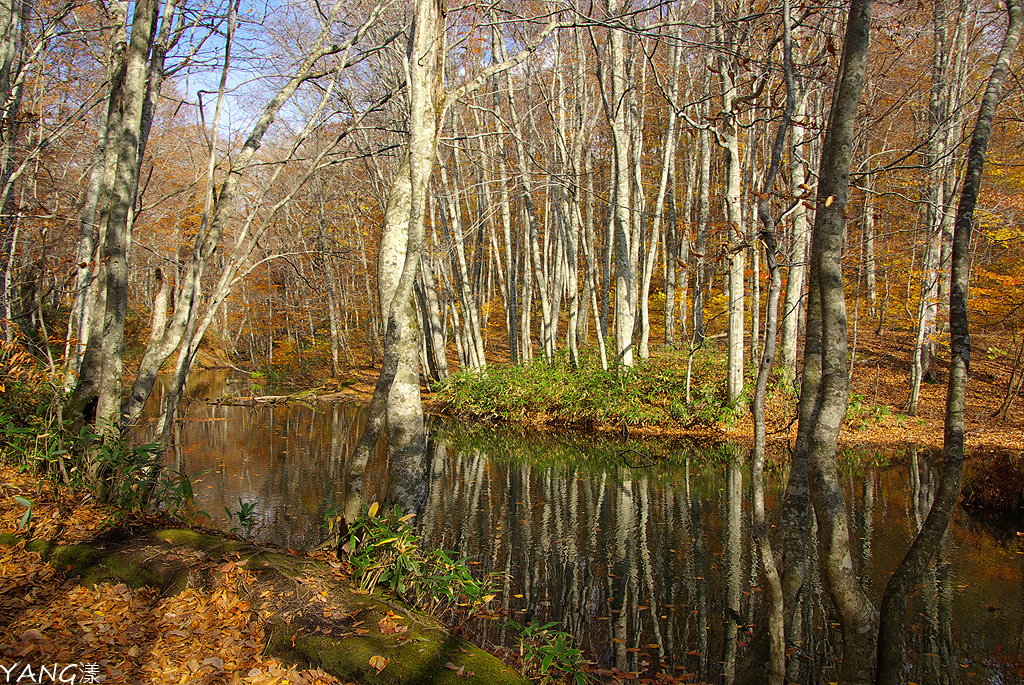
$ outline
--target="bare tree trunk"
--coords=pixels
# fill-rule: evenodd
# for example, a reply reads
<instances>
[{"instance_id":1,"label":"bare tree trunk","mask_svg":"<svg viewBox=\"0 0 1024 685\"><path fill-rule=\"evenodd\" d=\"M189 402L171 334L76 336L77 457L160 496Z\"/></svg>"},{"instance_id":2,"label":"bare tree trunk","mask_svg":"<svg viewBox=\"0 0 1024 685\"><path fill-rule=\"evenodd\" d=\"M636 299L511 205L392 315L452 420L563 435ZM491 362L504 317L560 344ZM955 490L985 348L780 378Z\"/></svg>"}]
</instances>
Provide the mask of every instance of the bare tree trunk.
<instances>
[{"instance_id":1,"label":"bare tree trunk","mask_svg":"<svg viewBox=\"0 0 1024 685\"><path fill-rule=\"evenodd\" d=\"M954 152L951 148L950 129L954 127L953 94L949 82L952 57L948 35L947 0L936 0L933 4L933 48L931 93L929 105L929 135L926 162L928 173L928 183L925 196L927 223L925 247L922 265L921 298L918 308L918 326L911 368L910 391L906 406L907 413L912 416L917 415L921 383L934 381L933 359L936 349L935 342L940 305L945 233L949 230L951 202L952 186L949 179L955 175L950 159Z\"/></svg>"},{"instance_id":2,"label":"bare tree trunk","mask_svg":"<svg viewBox=\"0 0 1024 685\"><path fill-rule=\"evenodd\" d=\"M737 87L734 81L734 73L729 54L734 48L732 30L725 27L726 18L723 4L717 1L714 6L716 22L716 41L723 47L715 61L715 69L719 79L722 118L718 137L725 156L724 184L726 221L728 225L728 239L725 258L728 269L728 343L727 366L727 403L735 408L741 397L744 387L744 338L746 239L743 224L741 193L741 175L742 163L739 146L739 121L736 109Z\"/></svg>"},{"instance_id":3,"label":"bare tree trunk","mask_svg":"<svg viewBox=\"0 0 1024 685\"><path fill-rule=\"evenodd\" d=\"M437 0L413 0L413 26L409 38L408 80L409 94L409 136L408 148L390 189L378 254L378 293L385 324L385 357L371 402L370 415L356 451L357 455L370 452L386 429L389 458L404 472L412 472L424 454L425 442L422 407L420 399L416 319L411 295L423 245L429 181L434 163L442 104L440 94L444 55L444 9Z\"/></svg>"},{"instance_id":4,"label":"bare tree trunk","mask_svg":"<svg viewBox=\"0 0 1024 685\"><path fill-rule=\"evenodd\" d=\"M390 189L378 255L378 285L382 310L385 314L385 355L370 407L370 414L353 458L364 459L375 446L381 434L386 430L389 462L409 487L417 487L417 478L425 452L425 436L419 386L418 351L418 332L412 295L424 243L429 184L435 160L438 137L445 112L452 102L485 84L491 75L521 64L555 28L554 18L534 41L514 56L486 69L474 80L449 93L443 93L443 66L446 58L445 35L445 6L438 0L412 0L413 23L409 38L408 59L406 66L409 105L408 120L410 133L407 150Z\"/></svg>"},{"instance_id":5,"label":"bare tree trunk","mask_svg":"<svg viewBox=\"0 0 1024 685\"><path fill-rule=\"evenodd\" d=\"M625 31L612 29L609 36L610 64L610 87L603 92L606 113L613 139L614 155L612 203L612 220L614 229L615 283L615 333L617 362L627 367L633 366L634 360L633 338L636 295L636 262L632 257L634 249L631 231L631 194L629 143L627 126L629 86L626 74ZM605 8L609 17L615 17L620 9L619 0L606 0Z\"/></svg>"},{"instance_id":6,"label":"bare tree trunk","mask_svg":"<svg viewBox=\"0 0 1024 685\"><path fill-rule=\"evenodd\" d=\"M661 240L660 232L665 212L666 195L674 204L674 193L669 193L669 184L675 181L671 171L673 167L677 134L677 113L673 107L669 112L664 137L664 147L661 176L654 208L648 249L643 270L639 297L641 320L640 353L641 358L649 357L650 320L649 313L649 295L653 273L657 257L657 249ZM672 100L677 100L679 88L679 71L682 49L674 45L671 56ZM670 268L674 268L674 255L665 254L666 264L673 262ZM666 321L671 315L668 297L666 292ZM681 36L681 26L676 33Z\"/></svg>"},{"instance_id":7,"label":"bare tree trunk","mask_svg":"<svg viewBox=\"0 0 1024 685\"><path fill-rule=\"evenodd\" d=\"M817 519L821 570L841 626L843 647L838 683L855 685L873 683L876 642L876 611L862 588L852 566L849 523L839 481L836 451L838 436L848 403L847 330L841 259L856 113L865 77L871 17L871 0L853 0L850 7L842 55L820 166L816 213L812 237L811 277L803 383L800 401L799 449L806 449L812 498ZM816 370L820 358L820 376Z\"/></svg>"},{"instance_id":8,"label":"bare tree trunk","mask_svg":"<svg viewBox=\"0 0 1024 685\"><path fill-rule=\"evenodd\" d=\"M975 207L980 191L985 158L1000 90L1007 75L1024 26L1024 4L1019 0L1008 0L1009 23L1002 47L993 68L978 115L968 152L968 164L956 217L952 257L952 274L950 284L951 365L947 391L942 476L938 491L925 521L907 554L888 583L882 600L878 648L877 684L882 685L898 685L903 682L903 668L905 661L905 618L907 597L920 580L924 570L939 547L959 498L962 477L964 442L964 419L970 352L967 300L970 269L970 249Z\"/></svg>"},{"instance_id":9,"label":"bare tree trunk","mask_svg":"<svg viewBox=\"0 0 1024 685\"><path fill-rule=\"evenodd\" d=\"M149 74L148 61L153 42L160 3L156 0L137 0L134 7L131 35L127 53L122 98L123 113L118 141L116 170L103 242L101 257L105 263L106 297L102 339L89 344L100 344L100 379L97 391L96 428L107 435L120 434L121 390L125 320L127 315L128 280L128 251L131 240L131 212L135 200L140 164L142 118Z\"/></svg>"},{"instance_id":10,"label":"bare tree trunk","mask_svg":"<svg viewBox=\"0 0 1024 685\"><path fill-rule=\"evenodd\" d=\"M430 265L428 260L422 260L421 265L421 273L423 300L420 304L424 311L425 336L427 343L428 355L428 369L434 382L446 379L449 374L446 352L445 338L437 295L437 288Z\"/></svg>"},{"instance_id":11,"label":"bare tree trunk","mask_svg":"<svg viewBox=\"0 0 1024 685\"><path fill-rule=\"evenodd\" d=\"M699 154L700 158L698 183L699 199L697 214L696 240L694 246L695 258L695 273L692 310L693 315L692 347L701 347L705 339L705 295L708 279L708 270L706 254L707 248L707 238L710 216L711 141L710 131L703 128L698 135Z\"/></svg>"},{"instance_id":12,"label":"bare tree trunk","mask_svg":"<svg viewBox=\"0 0 1024 685\"><path fill-rule=\"evenodd\" d=\"M797 346L801 315L805 310L806 278L808 271L807 259L809 252L809 240L810 234L806 208L801 200L792 211L792 251L788 272L785 302L783 308L781 354L780 365L786 378L790 380L796 378ZM806 184L804 145L805 128L799 123L806 115L806 92L801 92L797 97L789 149L791 192L794 197L800 198L806 194Z\"/></svg>"},{"instance_id":13,"label":"bare tree trunk","mask_svg":"<svg viewBox=\"0 0 1024 685\"><path fill-rule=\"evenodd\" d=\"M445 165L439 164L440 182L445 189L444 202L441 206L441 227L447 227L451 240L451 248L445 251L451 255L454 262L452 271L456 291L462 306L463 317L467 331L470 364L466 371L484 371L486 367L479 313L479 304L474 294L468 271L465 247L465 236L462 213L459 208L457 199L453 197L454 189L449 185ZM456 155L455 162L457 168L459 159Z\"/></svg>"},{"instance_id":14,"label":"bare tree trunk","mask_svg":"<svg viewBox=\"0 0 1024 685\"><path fill-rule=\"evenodd\" d=\"M545 276L545 265L538 225L537 214L533 194L534 189L529 168L524 140L523 128L516 113L514 91L510 73L506 73L506 84L519 165L519 184L521 188L528 231L524 233L524 245L527 253L524 257L525 263L532 266L532 274L541 308L541 341L546 361L551 362L555 351L555 333L552 318L552 309Z\"/></svg>"},{"instance_id":15,"label":"bare tree trunk","mask_svg":"<svg viewBox=\"0 0 1024 685\"><path fill-rule=\"evenodd\" d=\"M863 219L864 241L864 261L868 300L871 313L873 316L878 296L877 291L875 231L874 186L873 175L866 175L864 190Z\"/></svg>"}]
</instances>

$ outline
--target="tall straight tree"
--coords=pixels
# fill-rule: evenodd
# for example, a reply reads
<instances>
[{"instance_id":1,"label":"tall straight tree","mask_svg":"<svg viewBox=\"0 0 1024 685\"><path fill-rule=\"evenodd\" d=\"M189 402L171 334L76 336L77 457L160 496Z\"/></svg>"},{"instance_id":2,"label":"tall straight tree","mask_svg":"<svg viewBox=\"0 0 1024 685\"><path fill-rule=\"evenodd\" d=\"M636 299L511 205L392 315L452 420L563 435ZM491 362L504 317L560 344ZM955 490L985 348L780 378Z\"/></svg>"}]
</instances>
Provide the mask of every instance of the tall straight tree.
<instances>
[{"instance_id":1,"label":"tall straight tree","mask_svg":"<svg viewBox=\"0 0 1024 685\"><path fill-rule=\"evenodd\" d=\"M959 498L964 456L964 417L971 344L967 308L974 212L980 192L982 176L993 120L1001 89L1024 28L1024 4L1019 0L1007 0L1009 21L1001 50L997 57L983 97L967 154L967 167L955 219L949 297L951 337L951 359L944 426L943 462L941 482L927 518L910 549L888 583L882 600L878 648L878 685L898 685L903 682L905 661L905 614L908 595L920 581L925 568L939 547Z\"/></svg>"},{"instance_id":2,"label":"tall straight tree","mask_svg":"<svg viewBox=\"0 0 1024 685\"><path fill-rule=\"evenodd\" d=\"M120 433L121 388L124 342L124 326L128 308L128 251L131 240L131 224L141 164L141 156L149 130L145 115L160 88L150 89L151 79L162 80L165 51L155 49L157 35L168 35L175 17L176 0L161 4L160 0L136 0L132 13L131 34L124 52L124 59L113 58L105 132L105 167L97 203L96 228L101 244L99 262L103 264L104 278L95 284L93 322L89 331L79 331L89 336L71 406L80 409L95 401L95 424L98 430L109 435ZM124 32L115 32L114 41L126 40ZM111 54L119 55L122 48L115 46ZM102 300L97 294L102 288Z\"/></svg>"},{"instance_id":3,"label":"tall straight tree","mask_svg":"<svg viewBox=\"0 0 1024 685\"><path fill-rule=\"evenodd\" d=\"M840 485L836 453L839 432L848 406L849 382L847 351L847 320L841 260L845 229L856 114L866 75L872 0L851 0L843 48L820 164L815 217L812 233L808 312L796 451L806 453L811 494L817 521L822 575L839 619L843 643L839 683L867 685L873 681L876 638L876 612L852 566L849 523Z\"/></svg>"},{"instance_id":4,"label":"tall straight tree","mask_svg":"<svg viewBox=\"0 0 1024 685\"><path fill-rule=\"evenodd\" d=\"M446 110L457 100L487 83L491 76L523 63L558 25L556 13L534 39L517 54L487 68L453 91L444 92L443 78L446 56L444 3L439 0L412 0L410 8L412 18L404 64L408 99L407 119L409 135L401 162L389 189L378 253L378 295L384 323L384 358L370 406L367 422L353 458L353 463L364 463L381 435L385 435L393 477L392 488L401 490L418 477L425 452L425 436L419 383L418 332L413 293L425 239L429 183L434 168L438 139ZM404 499L402 491L392 493L399 501Z\"/></svg>"},{"instance_id":5,"label":"tall straight tree","mask_svg":"<svg viewBox=\"0 0 1024 685\"><path fill-rule=\"evenodd\" d=\"M609 83L603 84L602 97L612 137L614 152L614 164L612 170L611 208L613 231L614 259L615 269L615 336L617 361L624 366L632 366L634 362L633 335L636 309L637 283L637 263L632 257L634 251L631 216L632 201L628 125L629 100L632 89L626 71L626 30L611 28L608 37ZM621 0L606 0L605 9L608 17L616 17L621 11Z\"/></svg>"},{"instance_id":6,"label":"tall straight tree","mask_svg":"<svg viewBox=\"0 0 1024 685\"><path fill-rule=\"evenodd\" d=\"M744 339L746 240L744 229L741 188L740 126L739 111L740 100L737 79L739 69L737 49L740 41L741 24L736 19L745 14L745 1L735 8L735 15L727 16L724 0L714 0L716 44L720 47L715 58L715 69L719 82L721 105L718 140L725 153L724 183L725 187L725 211L728 234L725 259L728 266L728 342L727 365L727 402L734 407L743 393L744 379Z\"/></svg>"},{"instance_id":7,"label":"tall straight tree","mask_svg":"<svg viewBox=\"0 0 1024 685\"><path fill-rule=\"evenodd\" d=\"M925 165L928 175L925 190L926 236L922 268L921 295L917 315L917 333L911 366L910 391L905 410L912 416L917 414L922 381L932 382L934 378L933 362L941 300L944 293L943 282L947 279L949 251L947 247L952 233L954 188L956 183L957 140L960 136L962 109L959 105L962 65L966 59L966 44L967 28L961 25L965 19L966 7L960 9L959 21L954 21L951 32L947 0L933 0L933 15L932 78L928 114L929 129Z\"/></svg>"}]
</instances>

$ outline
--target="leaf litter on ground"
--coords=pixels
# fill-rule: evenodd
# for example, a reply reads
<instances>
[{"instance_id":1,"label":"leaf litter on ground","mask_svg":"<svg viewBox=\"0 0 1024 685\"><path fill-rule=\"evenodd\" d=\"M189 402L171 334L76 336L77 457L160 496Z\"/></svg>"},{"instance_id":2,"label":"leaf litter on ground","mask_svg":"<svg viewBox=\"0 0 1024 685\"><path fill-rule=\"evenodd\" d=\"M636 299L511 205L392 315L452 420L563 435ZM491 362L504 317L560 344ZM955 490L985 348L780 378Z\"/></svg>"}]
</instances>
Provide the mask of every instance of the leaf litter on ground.
<instances>
[{"instance_id":1,"label":"leaf litter on ground","mask_svg":"<svg viewBox=\"0 0 1024 685\"><path fill-rule=\"evenodd\" d=\"M254 576L241 564L228 560L210 561L215 580L212 588L190 588L165 598L151 587L131 588L122 583L100 583L92 587L80 586L76 578L66 579L21 543L14 547L0 546L0 664L96 664L105 684L177 684L334 685L342 682L321 670L301 670L264 655L263 623L251 611L247 595ZM0 503L0 532L15 533L20 512L13 495L25 493L34 500L34 537L66 544L92 539L108 525L110 512L97 504L85 503L64 514L58 504L62 494L37 488L30 477L0 463L3 487Z\"/></svg>"}]
</instances>

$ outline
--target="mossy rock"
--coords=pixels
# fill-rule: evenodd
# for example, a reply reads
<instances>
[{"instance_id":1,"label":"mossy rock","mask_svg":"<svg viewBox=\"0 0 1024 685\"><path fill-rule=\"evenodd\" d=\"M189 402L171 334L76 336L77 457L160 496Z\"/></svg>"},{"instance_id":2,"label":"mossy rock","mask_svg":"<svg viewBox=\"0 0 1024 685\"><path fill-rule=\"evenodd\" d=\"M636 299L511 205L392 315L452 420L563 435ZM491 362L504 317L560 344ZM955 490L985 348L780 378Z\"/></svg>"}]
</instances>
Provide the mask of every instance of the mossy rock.
<instances>
[{"instance_id":1,"label":"mossy rock","mask_svg":"<svg viewBox=\"0 0 1024 685\"><path fill-rule=\"evenodd\" d=\"M359 635L335 636L295 629L282 623L271 622L266 629L269 653L285 661L307 667L319 667L345 681L356 681L370 685L457 685L474 682L480 685L523 684L528 682L514 670L470 643L443 630L414 624L405 634L385 634L377 630ZM382 657L388 661L379 672L370 663L376 657ZM367 619L366 624L372 625L374 621Z\"/></svg>"},{"instance_id":2,"label":"mossy rock","mask_svg":"<svg viewBox=\"0 0 1024 685\"><path fill-rule=\"evenodd\" d=\"M344 681L380 685L435 683L439 685L525 685L529 682L504 663L465 640L451 634L436 619L382 596L361 593L323 562L233 540L214 534L178 529L126 528L111 530L87 544L63 546L39 540L28 541L25 546L67 577L78 577L84 586L105 582L157 587L164 593L178 592L188 587L210 587L214 581L211 570L226 554L253 572L257 591L252 594L271 598L264 602L254 599L251 610L256 614L274 608L265 630L269 653L285 661L309 668L320 668ZM328 591L330 604L320 604L304 586L311 578ZM24 540L17 535L2 534L0 543L13 546ZM392 619L401 631L384 631L379 622ZM380 671L370 663L374 656L388 660Z\"/></svg>"}]
</instances>

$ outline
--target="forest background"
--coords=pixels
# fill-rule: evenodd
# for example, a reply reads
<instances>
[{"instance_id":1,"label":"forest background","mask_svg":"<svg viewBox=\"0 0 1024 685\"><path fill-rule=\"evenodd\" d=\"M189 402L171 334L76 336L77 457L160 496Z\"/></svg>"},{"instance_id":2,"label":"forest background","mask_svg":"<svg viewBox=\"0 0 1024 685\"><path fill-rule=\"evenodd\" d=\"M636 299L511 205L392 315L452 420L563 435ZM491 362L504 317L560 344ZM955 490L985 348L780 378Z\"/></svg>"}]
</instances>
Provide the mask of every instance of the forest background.
<instances>
[{"instance_id":1,"label":"forest background","mask_svg":"<svg viewBox=\"0 0 1024 685\"><path fill-rule=\"evenodd\" d=\"M6 341L29 347L71 393L72 407L118 431L137 422L159 371L173 364L165 427L196 357L273 378L318 385L328 371L343 380L380 363L385 353L378 253L390 193L411 129L407 39L413 8L400 3L304 4L20 3L10 0L0 12L5 39L0 81L3 110L0 324ZM413 286L423 380L441 382L455 369L481 372L495 361L626 367L661 350L681 350L671 365L718 354L715 402L742 408L764 343L769 276L760 207L771 215L783 281L779 353L782 381L796 378L818 162L842 46L843 7L820 2L792 6L792 111L788 115L781 7L744 3L608 4L598 7L535 3L444 8L436 79L447 96L438 111L437 153L423 210L424 247ZM971 122L1002 35L1004 13L995 3L937 1L928 5L898 2L876 6L867 82L858 113L843 259L855 388L869 401L914 416L948 355L947 308L953 219ZM1021 254L1020 86L1010 78L996 119L971 249L971 330L984 336L977 352L986 422L1011 443L1024 372L1024 258ZM789 117L778 172L766 183L779 122Z\"/></svg>"}]
</instances>

